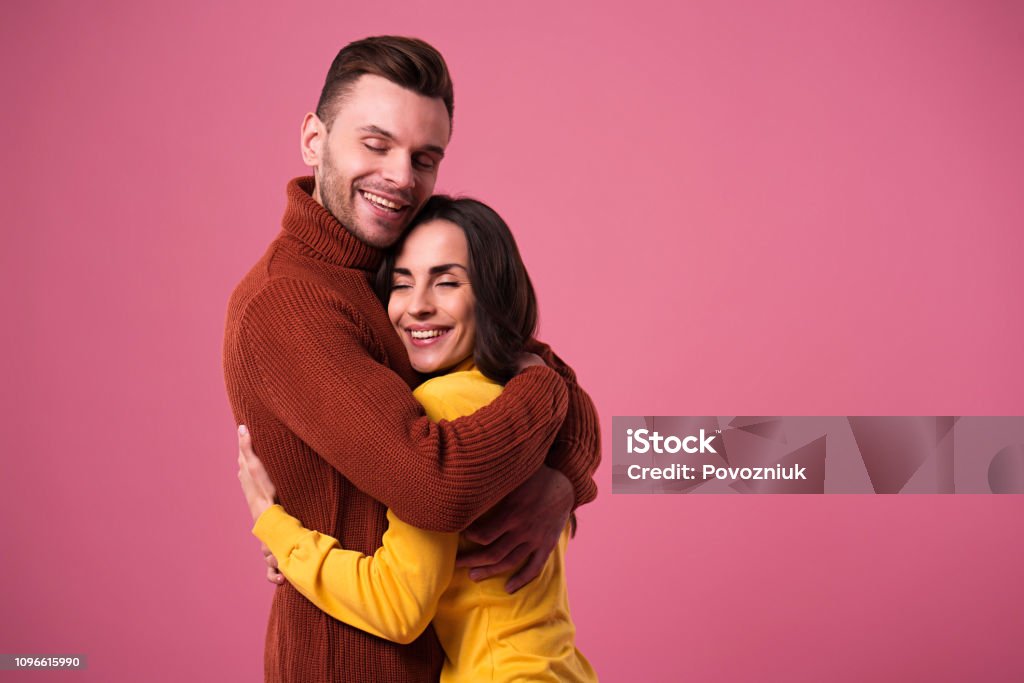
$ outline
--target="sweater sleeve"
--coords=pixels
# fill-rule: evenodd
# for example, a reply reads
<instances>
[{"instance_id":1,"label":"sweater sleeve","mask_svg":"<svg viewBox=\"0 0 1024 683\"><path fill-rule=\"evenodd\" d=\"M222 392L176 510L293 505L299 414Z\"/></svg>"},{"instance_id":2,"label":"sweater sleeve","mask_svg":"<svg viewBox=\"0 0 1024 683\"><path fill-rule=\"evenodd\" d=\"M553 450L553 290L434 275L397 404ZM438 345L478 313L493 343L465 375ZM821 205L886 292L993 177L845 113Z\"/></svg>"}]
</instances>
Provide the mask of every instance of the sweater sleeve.
<instances>
[{"instance_id":1,"label":"sweater sleeve","mask_svg":"<svg viewBox=\"0 0 1024 683\"><path fill-rule=\"evenodd\" d=\"M240 322L239 345L254 394L287 428L361 490L394 510L400 518L417 527L437 531L458 531L527 479L541 464L565 416L568 402L566 387L558 374L547 368L530 368L509 382L499 398L470 416L436 425L426 417L403 380L368 353L374 337L350 308L326 289L307 282L275 278L250 300Z\"/></svg>"},{"instance_id":2,"label":"sweater sleeve","mask_svg":"<svg viewBox=\"0 0 1024 683\"><path fill-rule=\"evenodd\" d=\"M539 355L562 377L568 392L568 407L566 417L557 435L546 462L549 466L562 472L573 485L576 497L575 507L579 507L595 499L597 494L597 488L594 476L601 459L600 428L595 406L584 390L578 385L574 371L546 345L536 340L530 340L526 349Z\"/></svg>"},{"instance_id":3,"label":"sweater sleeve","mask_svg":"<svg viewBox=\"0 0 1024 683\"><path fill-rule=\"evenodd\" d=\"M328 615L371 634L402 644L412 643L425 629L435 614L439 600L451 580L458 543L458 534L428 532L405 524L389 510L388 525L381 547L371 556L341 548L336 539L304 527L276 504L265 511L256 521L253 532L274 554L281 572L298 591Z\"/></svg>"}]
</instances>

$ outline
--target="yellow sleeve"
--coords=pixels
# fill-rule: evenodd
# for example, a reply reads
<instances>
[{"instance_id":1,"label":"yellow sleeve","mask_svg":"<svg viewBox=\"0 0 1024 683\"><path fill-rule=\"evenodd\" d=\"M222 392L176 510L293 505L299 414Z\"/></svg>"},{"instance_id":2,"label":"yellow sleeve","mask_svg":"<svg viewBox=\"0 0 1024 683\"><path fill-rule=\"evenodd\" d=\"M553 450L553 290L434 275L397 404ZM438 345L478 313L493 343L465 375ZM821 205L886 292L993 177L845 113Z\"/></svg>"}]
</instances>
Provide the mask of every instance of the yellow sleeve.
<instances>
[{"instance_id":1,"label":"yellow sleeve","mask_svg":"<svg viewBox=\"0 0 1024 683\"><path fill-rule=\"evenodd\" d=\"M281 572L295 588L324 612L337 619L369 633L402 644L410 643L420 635L434 616L439 599L449 584L453 572L459 534L430 532L405 524L389 510L387 514L389 526L383 537L383 545L371 556L341 548L336 539L306 528L277 504L262 513L252 532L268 546L276 558Z\"/></svg>"},{"instance_id":2,"label":"yellow sleeve","mask_svg":"<svg viewBox=\"0 0 1024 683\"><path fill-rule=\"evenodd\" d=\"M336 539L316 531L304 528L299 520L287 514L281 506L275 505L266 510L256 522L252 532L269 547L277 560L281 572L297 590L328 615L371 634L402 644L410 643L422 633L434 616L438 602L451 580L458 546L459 534L431 532L406 524L389 510L387 514L389 526L382 539L382 546L371 556L342 548ZM433 421L452 420L472 413L501 394L502 387L475 371L453 373L426 382L413 393Z\"/></svg>"}]
</instances>

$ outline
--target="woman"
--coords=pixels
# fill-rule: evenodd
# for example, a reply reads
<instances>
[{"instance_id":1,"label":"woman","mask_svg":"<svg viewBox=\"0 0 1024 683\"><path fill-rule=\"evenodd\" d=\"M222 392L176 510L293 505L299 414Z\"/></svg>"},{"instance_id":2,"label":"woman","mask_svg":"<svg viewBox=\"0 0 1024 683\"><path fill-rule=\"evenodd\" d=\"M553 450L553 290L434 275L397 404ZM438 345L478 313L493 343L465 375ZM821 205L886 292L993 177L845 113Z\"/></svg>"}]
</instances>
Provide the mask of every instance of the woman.
<instances>
[{"instance_id":1,"label":"woman","mask_svg":"<svg viewBox=\"0 0 1024 683\"><path fill-rule=\"evenodd\" d=\"M329 615L372 634L405 644L417 638L432 620L446 657L441 681L494 681L517 680L594 681L597 677L586 659L576 650L565 585L564 557L569 535L568 525L538 578L511 596L505 590L506 575L474 583L464 569L455 569L455 557L460 545L459 535L428 532L405 524L390 511L382 546L372 557L340 548L337 540L307 529L273 502L274 487L256 457L242 450L239 477L256 524L253 531L274 553L281 572L299 591ZM384 262L376 284L415 370L433 377L413 392L433 421L464 416L490 403L523 365L543 362L522 350L536 327L537 310L534 292L510 231L495 211L478 201L437 196L430 200L395 251Z\"/></svg>"}]
</instances>

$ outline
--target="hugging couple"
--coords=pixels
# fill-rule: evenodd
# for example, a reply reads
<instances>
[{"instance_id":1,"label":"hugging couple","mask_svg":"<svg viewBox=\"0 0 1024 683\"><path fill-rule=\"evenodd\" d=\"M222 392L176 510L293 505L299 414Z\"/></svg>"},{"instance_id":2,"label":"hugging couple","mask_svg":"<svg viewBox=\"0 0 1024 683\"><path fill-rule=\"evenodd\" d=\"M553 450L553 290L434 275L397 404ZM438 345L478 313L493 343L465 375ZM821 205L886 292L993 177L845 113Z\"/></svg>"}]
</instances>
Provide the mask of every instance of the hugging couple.
<instances>
[{"instance_id":1,"label":"hugging couple","mask_svg":"<svg viewBox=\"0 0 1024 683\"><path fill-rule=\"evenodd\" d=\"M600 458L598 423L593 404L576 382L574 374L549 348L533 339L538 310L532 286L507 224L480 201L431 195L452 129L453 89L445 62L436 50L419 39L385 36L356 41L341 50L330 67L316 112L306 114L301 127L301 155L315 175L289 182L282 232L234 291L229 304L224 350L226 386L239 429L239 477L276 585L266 638L266 681L595 681L595 672L575 646L565 583L565 555L576 508L597 496L593 476Z\"/></svg>"}]
</instances>

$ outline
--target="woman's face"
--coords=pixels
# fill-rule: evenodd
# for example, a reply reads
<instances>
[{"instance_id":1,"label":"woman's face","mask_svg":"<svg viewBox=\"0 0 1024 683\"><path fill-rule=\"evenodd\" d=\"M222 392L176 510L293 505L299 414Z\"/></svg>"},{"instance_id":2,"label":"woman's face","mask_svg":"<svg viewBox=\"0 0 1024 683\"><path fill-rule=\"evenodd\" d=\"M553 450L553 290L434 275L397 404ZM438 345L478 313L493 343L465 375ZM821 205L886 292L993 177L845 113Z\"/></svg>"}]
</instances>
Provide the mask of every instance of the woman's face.
<instances>
[{"instance_id":1,"label":"woman's face","mask_svg":"<svg viewBox=\"0 0 1024 683\"><path fill-rule=\"evenodd\" d=\"M462 229L447 220L435 220L415 226L406 238L396 259L388 308L389 317L405 346L414 369L423 374L434 374L448 370L472 355L475 343L474 295L469 279L468 245Z\"/></svg>"}]
</instances>

